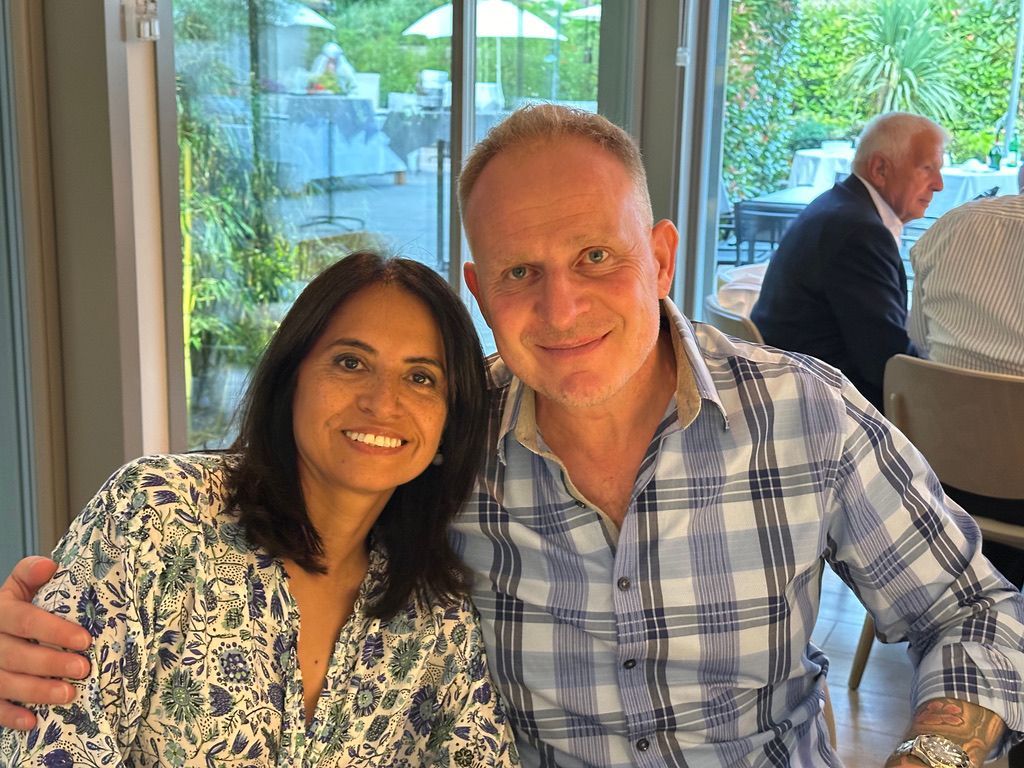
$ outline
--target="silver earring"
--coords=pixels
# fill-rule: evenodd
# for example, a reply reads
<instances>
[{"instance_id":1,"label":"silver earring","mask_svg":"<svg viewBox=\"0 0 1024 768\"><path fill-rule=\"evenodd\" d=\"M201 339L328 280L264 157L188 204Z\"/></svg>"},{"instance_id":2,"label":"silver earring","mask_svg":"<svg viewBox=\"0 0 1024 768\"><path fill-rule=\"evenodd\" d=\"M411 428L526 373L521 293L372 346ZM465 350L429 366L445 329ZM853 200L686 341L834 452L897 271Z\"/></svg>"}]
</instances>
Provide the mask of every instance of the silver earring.
<instances>
[{"instance_id":1,"label":"silver earring","mask_svg":"<svg viewBox=\"0 0 1024 768\"><path fill-rule=\"evenodd\" d=\"M439 466L443 464L443 455L439 450L435 455L431 461L432 466Z\"/></svg>"}]
</instances>

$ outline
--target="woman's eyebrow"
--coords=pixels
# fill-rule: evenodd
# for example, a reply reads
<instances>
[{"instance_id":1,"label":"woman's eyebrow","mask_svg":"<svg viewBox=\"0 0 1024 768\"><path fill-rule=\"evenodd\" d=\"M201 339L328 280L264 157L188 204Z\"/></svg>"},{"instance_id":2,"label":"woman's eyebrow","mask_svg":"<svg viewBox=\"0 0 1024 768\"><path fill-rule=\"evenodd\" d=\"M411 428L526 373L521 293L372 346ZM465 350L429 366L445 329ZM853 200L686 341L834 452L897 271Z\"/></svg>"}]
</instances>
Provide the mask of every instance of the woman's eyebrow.
<instances>
[{"instance_id":1,"label":"woman's eyebrow","mask_svg":"<svg viewBox=\"0 0 1024 768\"><path fill-rule=\"evenodd\" d=\"M376 348L369 344L358 339L343 337L332 341L327 345L327 349L330 350L336 347L354 348L362 350L370 354L377 354ZM429 365L436 368L441 371L444 371L444 363L434 357L426 356L411 356L404 358L404 362L411 364L420 364Z\"/></svg>"},{"instance_id":2,"label":"woman's eyebrow","mask_svg":"<svg viewBox=\"0 0 1024 768\"><path fill-rule=\"evenodd\" d=\"M371 345L358 339L341 337L332 341L327 345L328 350L335 347L353 347L371 353L376 354L377 350Z\"/></svg>"}]
</instances>

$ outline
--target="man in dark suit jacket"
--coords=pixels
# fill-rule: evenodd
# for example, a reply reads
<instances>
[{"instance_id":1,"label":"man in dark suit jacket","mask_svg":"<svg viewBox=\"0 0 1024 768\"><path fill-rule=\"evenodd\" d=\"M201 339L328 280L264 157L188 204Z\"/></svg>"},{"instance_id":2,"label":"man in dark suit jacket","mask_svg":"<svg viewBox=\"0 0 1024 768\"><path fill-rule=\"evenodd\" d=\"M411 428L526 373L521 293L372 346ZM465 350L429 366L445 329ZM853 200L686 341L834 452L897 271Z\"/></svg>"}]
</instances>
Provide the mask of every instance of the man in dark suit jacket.
<instances>
[{"instance_id":1,"label":"man in dark suit jacket","mask_svg":"<svg viewBox=\"0 0 1024 768\"><path fill-rule=\"evenodd\" d=\"M905 113L889 113L872 119L860 138L853 163L853 174L810 203L787 231L767 268L760 295L750 315L769 345L809 354L839 368L869 400L882 409L882 378L887 359L898 353L918 355L907 331L907 280L898 245L902 224L923 216L934 192L942 189L941 170L946 133L929 119Z\"/></svg>"}]
</instances>

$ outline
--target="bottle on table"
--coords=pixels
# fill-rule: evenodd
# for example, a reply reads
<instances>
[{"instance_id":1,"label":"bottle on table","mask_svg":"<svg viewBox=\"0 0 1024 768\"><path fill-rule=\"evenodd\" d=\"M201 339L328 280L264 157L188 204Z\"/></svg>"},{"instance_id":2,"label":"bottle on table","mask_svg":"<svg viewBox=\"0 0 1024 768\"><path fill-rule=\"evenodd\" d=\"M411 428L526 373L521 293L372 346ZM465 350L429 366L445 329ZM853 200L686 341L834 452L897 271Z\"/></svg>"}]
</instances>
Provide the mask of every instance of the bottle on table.
<instances>
[{"instance_id":1,"label":"bottle on table","mask_svg":"<svg viewBox=\"0 0 1024 768\"><path fill-rule=\"evenodd\" d=\"M995 140L988 154L988 166L994 170L999 170L1001 166L1002 154L1002 149L999 142L999 132L997 129Z\"/></svg>"},{"instance_id":2,"label":"bottle on table","mask_svg":"<svg viewBox=\"0 0 1024 768\"><path fill-rule=\"evenodd\" d=\"M1019 134L1015 131L1008 145L1007 161L1007 165L1014 167L1018 165L1020 161L1019 150Z\"/></svg>"}]
</instances>

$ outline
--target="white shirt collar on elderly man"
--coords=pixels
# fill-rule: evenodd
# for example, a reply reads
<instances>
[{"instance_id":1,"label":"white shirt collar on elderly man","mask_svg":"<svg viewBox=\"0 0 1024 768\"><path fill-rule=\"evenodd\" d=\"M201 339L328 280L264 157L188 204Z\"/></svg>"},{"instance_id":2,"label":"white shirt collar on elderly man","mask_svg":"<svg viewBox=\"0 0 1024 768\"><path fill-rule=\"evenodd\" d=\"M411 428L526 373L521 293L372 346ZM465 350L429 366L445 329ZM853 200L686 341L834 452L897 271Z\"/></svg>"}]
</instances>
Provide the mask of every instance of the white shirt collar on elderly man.
<instances>
[{"instance_id":1,"label":"white shirt collar on elderly man","mask_svg":"<svg viewBox=\"0 0 1024 768\"><path fill-rule=\"evenodd\" d=\"M878 211L884 225L894 237L897 247L900 246L903 228L903 223L890 206L872 184L859 174L853 174L862 182L867 189Z\"/></svg>"}]
</instances>

